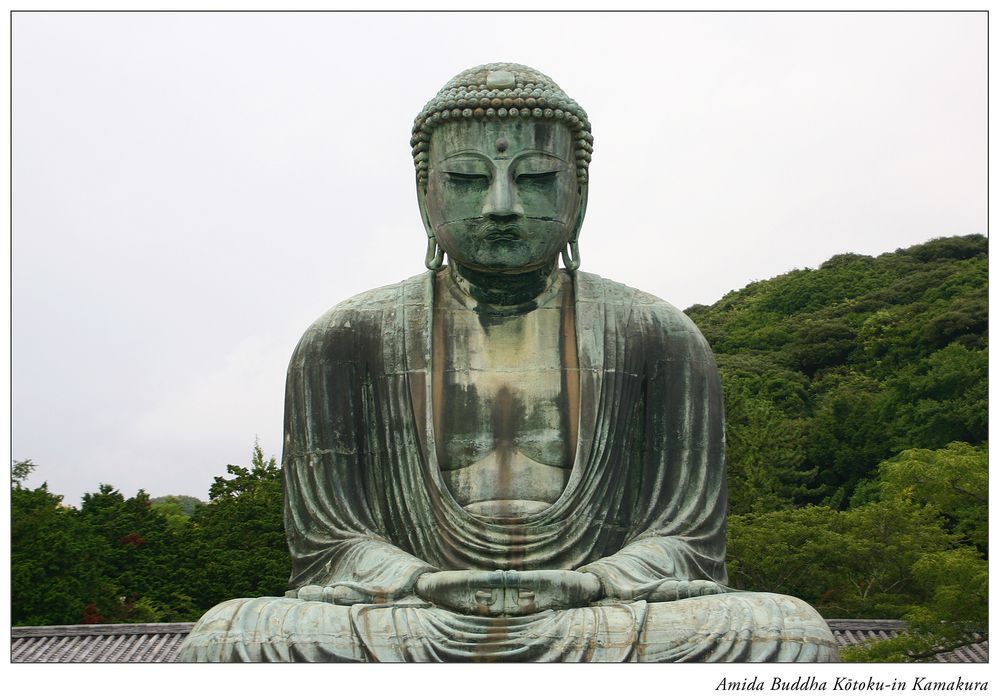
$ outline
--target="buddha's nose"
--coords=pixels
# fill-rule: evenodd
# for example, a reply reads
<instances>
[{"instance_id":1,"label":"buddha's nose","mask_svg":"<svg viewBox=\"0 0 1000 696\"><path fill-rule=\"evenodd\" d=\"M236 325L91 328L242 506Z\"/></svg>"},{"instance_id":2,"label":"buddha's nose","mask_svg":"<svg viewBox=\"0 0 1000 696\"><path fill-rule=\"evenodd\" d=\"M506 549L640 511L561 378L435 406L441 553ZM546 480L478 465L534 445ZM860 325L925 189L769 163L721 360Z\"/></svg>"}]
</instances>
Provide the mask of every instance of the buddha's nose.
<instances>
[{"instance_id":1,"label":"buddha's nose","mask_svg":"<svg viewBox=\"0 0 1000 696\"><path fill-rule=\"evenodd\" d=\"M509 176L495 176L492 181L487 198L482 211L483 216L495 219L505 219L519 217L524 215L524 211L517 194L516 186Z\"/></svg>"}]
</instances>

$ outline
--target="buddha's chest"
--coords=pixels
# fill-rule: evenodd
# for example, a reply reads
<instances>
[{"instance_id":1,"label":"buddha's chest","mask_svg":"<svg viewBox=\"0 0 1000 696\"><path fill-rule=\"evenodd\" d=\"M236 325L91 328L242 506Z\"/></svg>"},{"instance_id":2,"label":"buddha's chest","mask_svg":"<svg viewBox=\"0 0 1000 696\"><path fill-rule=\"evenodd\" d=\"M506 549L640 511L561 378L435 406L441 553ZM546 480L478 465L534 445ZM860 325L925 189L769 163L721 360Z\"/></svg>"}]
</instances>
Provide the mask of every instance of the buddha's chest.
<instances>
[{"instance_id":1,"label":"buddha's chest","mask_svg":"<svg viewBox=\"0 0 1000 696\"><path fill-rule=\"evenodd\" d=\"M572 317L565 314L573 310L556 303L521 315L488 321L464 307L441 302L435 316L436 335L448 337L435 350L434 413L438 460L446 483L460 505L477 514L506 517L538 512L556 500L566 485L575 455L578 379Z\"/></svg>"}]
</instances>

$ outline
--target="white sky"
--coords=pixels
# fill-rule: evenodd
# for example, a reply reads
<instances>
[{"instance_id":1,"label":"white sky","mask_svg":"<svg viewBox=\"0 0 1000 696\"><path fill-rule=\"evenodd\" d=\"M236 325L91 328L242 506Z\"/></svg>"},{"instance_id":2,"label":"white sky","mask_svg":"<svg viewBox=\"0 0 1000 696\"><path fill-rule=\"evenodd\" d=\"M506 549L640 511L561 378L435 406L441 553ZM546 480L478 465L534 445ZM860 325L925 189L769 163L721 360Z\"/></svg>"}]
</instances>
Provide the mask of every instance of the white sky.
<instances>
[{"instance_id":1,"label":"white sky","mask_svg":"<svg viewBox=\"0 0 1000 696\"><path fill-rule=\"evenodd\" d=\"M231 463L246 465L256 434L266 453L280 456L284 370L293 347L310 321L349 295L422 272L425 237L418 217L408 141L413 117L449 78L466 67L501 60L526 63L550 75L589 112L595 135L588 214L581 237L582 268L651 292L680 307L713 303L728 291L795 268L814 267L837 252L881 253L943 235L986 233L986 14L20 14L13 16L12 457L37 463L31 486L43 481L73 504L103 481L132 493L207 495L209 483Z\"/></svg>"}]
</instances>

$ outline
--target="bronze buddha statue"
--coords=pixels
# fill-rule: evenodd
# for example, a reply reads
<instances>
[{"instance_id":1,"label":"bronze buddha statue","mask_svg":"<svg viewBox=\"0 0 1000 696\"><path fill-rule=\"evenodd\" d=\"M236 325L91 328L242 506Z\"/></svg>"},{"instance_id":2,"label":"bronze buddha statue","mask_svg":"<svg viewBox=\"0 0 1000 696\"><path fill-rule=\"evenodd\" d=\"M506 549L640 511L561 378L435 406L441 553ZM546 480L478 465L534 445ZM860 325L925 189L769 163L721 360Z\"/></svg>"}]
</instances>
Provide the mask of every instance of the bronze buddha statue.
<instances>
[{"instance_id":1,"label":"bronze buddha statue","mask_svg":"<svg viewBox=\"0 0 1000 696\"><path fill-rule=\"evenodd\" d=\"M416 118L412 141L420 210L428 238L427 273L362 294L335 306L307 330L291 359L287 379L283 465L286 487L285 523L294 566L286 597L230 600L210 610L192 631L181 656L186 660L375 661L829 661L838 659L835 642L823 619L803 601L780 595L726 589L724 421L721 389L712 351L684 313L650 295L578 270L593 138L586 113L546 76L523 65L502 63L475 67L454 77Z\"/></svg>"}]
</instances>

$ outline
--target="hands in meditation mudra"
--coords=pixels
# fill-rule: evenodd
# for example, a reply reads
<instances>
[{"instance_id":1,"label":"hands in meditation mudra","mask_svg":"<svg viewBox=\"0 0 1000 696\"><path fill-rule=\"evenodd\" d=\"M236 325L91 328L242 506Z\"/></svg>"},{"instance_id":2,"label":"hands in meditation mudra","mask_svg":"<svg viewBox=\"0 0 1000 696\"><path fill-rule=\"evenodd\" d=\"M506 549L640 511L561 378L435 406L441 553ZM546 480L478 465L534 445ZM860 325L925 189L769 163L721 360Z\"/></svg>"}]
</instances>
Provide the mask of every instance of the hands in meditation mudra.
<instances>
[{"instance_id":1,"label":"hands in meditation mudra","mask_svg":"<svg viewBox=\"0 0 1000 696\"><path fill-rule=\"evenodd\" d=\"M712 352L687 316L651 295L577 270L593 138L585 112L545 75L517 64L492 64L467 70L450 81L416 118L412 141L420 209L428 239L425 274L351 298L328 312L306 331L291 360L287 379L283 465L286 487L285 522L294 567L287 596L229 600L206 612L187 640L180 659L224 661L836 661L835 641L822 618L804 602L787 596L729 591L726 586L724 428L721 389Z\"/></svg>"}]
</instances>

